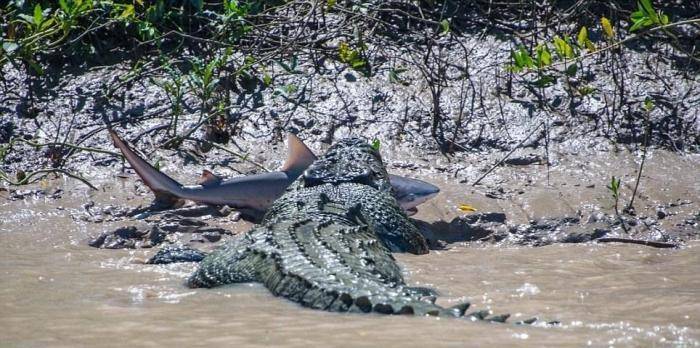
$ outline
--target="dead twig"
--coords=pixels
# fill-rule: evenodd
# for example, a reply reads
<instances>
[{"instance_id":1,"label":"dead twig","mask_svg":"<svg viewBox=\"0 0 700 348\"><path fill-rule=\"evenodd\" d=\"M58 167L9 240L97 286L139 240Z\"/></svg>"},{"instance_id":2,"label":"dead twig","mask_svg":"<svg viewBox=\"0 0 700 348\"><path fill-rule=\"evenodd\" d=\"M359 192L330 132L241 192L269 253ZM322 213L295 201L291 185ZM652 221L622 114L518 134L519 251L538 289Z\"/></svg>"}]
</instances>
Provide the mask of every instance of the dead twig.
<instances>
[{"instance_id":1,"label":"dead twig","mask_svg":"<svg viewBox=\"0 0 700 348\"><path fill-rule=\"evenodd\" d=\"M30 172L24 176L21 180L15 181L11 180L8 175L4 172L0 170L0 180L3 180L14 186L20 186L30 184L36 182L40 180L44 177L52 173L60 173L77 180L80 181L92 189L97 191L97 187L92 184L86 179L78 174L72 173L64 169L58 168L53 168L51 169L42 169Z\"/></svg>"},{"instance_id":2,"label":"dead twig","mask_svg":"<svg viewBox=\"0 0 700 348\"><path fill-rule=\"evenodd\" d=\"M624 238L611 237L609 238L602 238L596 239L597 242L604 243L609 243L614 242L619 243L636 244L643 245L658 248L678 248L679 246L678 244L662 242L650 241L634 239Z\"/></svg>"}]
</instances>

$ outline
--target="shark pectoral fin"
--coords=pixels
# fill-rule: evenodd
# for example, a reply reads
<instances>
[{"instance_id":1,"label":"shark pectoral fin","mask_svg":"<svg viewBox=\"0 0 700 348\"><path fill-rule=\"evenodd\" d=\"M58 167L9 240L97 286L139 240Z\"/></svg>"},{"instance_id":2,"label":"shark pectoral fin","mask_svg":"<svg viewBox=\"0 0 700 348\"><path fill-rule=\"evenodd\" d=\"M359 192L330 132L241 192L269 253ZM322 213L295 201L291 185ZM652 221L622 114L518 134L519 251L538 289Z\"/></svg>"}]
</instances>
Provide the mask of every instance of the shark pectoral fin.
<instances>
[{"instance_id":1,"label":"shark pectoral fin","mask_svg":"<svg viewBox=\"0 0 700 348\"><path fill-rule=\"evenodd\" d=\"M206 187L208 186L212 186L220 184L222 178L214 174L211 171L204 169L197 183L198 184Z\"/></svg>"},{"instance_id":2,"label":"shark pectoral fin","mask_svg":"<svg viewBox=\"0 0 700 348\"><path fill-rule=\"evenodd\" d=\"M288 156L284 164L280 170L282 171L289 172L288 171L301 173L317 159L317 158L309 148L295 135L291 133L288 133Z\"/></svg>"}]
</instances>

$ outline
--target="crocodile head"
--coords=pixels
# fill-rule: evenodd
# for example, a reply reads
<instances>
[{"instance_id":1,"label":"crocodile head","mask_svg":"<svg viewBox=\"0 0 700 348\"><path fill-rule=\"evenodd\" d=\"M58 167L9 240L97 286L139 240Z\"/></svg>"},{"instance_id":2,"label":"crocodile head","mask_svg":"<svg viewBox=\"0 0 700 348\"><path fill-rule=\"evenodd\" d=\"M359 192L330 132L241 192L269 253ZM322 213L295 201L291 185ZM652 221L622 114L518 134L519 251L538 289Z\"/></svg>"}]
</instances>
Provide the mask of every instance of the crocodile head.
<instances>
[{"instance_id":1,"label":"crocodile head","mask_svg":"<svg viewBox=\"0 0 700 348\"><path fill-rule=\"evenodd\" d=\"M308 187L325 184L358 183L373 187L379 190L389 192L391 188L389 177L385 169L379 152L370 146L365 140L356 138L348 138L340 141L329 148L326 154L309 166L302 176L303 186Z\"/></svg>"}]
</instances>

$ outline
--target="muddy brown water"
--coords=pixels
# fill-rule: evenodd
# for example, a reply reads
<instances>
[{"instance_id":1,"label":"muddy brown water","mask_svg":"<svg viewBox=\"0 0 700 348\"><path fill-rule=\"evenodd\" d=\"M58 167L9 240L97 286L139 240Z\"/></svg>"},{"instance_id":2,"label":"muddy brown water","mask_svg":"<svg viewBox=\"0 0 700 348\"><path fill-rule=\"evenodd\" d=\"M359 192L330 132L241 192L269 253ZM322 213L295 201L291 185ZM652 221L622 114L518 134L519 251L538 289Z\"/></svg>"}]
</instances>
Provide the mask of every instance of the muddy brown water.
<instances>
[{"instance_id":1,"label":"muddy brown water","mask_svg":"<svg viewBox=\"0 0 700 348\"><path fill-rule=\"evenodd\" d=\"M501 247L473 244L454 244L450 249L421 256L396 254L410 284L434 287L442 294L438 302L448 305L469 299L475 308L513 314L515 320L534 316L563 323L557 327L530 327L433 318L329 313L307 309L272 295L261 285L245 284L194 290L183 287L183 280L196 266L189 264L158 266L138 264L154 250L101 250L86 246L86 240L127 221L96 223L82 222L72 217L82 212L81 205L89 198L100 204L135 206L148 200L141 186L128 179L101 183L101 192L89 192L74 183L61 181L44 183L48 191L57 186L65 190L60 200L33 196L19 201L6 200L7 192L0 192L0 346L20 347L131 346L145 347L182 346L308 347L313 346L420 347L437 346L700 346L700 241L692 241L680 249L656 249L635 245L605 244L554 245L543 247ZM453 206L475 193L462 184L446 190L442 181L432 179L443 188L443 194L422 208L419 218L433 220L456 214ZM536 203L552 191L534 183L525 196L505 201L527 207L539 206L542 211L569 208ZM586 194L581 187L571 188L570 199L575 205L602 198L606 192L599 188ZM684 187L682 194L698 200L697 178L686 177L674 187ZM467 203L486 208L489 204L504 205L473 196ZM551 173L552 186L571 173L563 170ZM241 232L251 226L244 222L229 223L229 229ZM679 172L697 169L697 161L679 165ZM654 200L653 190L645 189L645 200ZM668 195L668 190L659 190L659 195ZM539 167L537 177L542 181L542 171Z\"/></svg>"}]
</instances>

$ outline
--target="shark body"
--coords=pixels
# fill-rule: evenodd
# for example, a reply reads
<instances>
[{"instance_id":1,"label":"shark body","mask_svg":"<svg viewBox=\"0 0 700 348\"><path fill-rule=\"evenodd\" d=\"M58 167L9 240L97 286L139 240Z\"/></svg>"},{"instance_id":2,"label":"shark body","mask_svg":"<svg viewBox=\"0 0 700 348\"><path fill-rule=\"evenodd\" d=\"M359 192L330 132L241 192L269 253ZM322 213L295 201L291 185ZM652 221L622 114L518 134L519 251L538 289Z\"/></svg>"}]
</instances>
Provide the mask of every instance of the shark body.
<instances>
[{"instance_id":1,"label":"shark body","mask_svg":"<svg viewBox=\"0 0 700 348\"><path fill-rule=\"evenodd\" d=\"M288 136L288 159L279 171L270 172L238 177L223 179L206 170L203 173L198 185L185 186L158 170L132 150L111 128L109 132L115 145L119 149L142 180L153 191L157 202L166 205L174 205L183 200L189 200L200 203L216 205L227 205L253 217L260 217L277 198L281 197L289 185L296 180L317 157L313 153L301 140L291 133ZM389 175L395 197L403 209L410 215L417 212L416 207L440 193L439 188L424 181L395 175Z\"/></svg>"}]
</instances>

